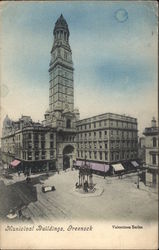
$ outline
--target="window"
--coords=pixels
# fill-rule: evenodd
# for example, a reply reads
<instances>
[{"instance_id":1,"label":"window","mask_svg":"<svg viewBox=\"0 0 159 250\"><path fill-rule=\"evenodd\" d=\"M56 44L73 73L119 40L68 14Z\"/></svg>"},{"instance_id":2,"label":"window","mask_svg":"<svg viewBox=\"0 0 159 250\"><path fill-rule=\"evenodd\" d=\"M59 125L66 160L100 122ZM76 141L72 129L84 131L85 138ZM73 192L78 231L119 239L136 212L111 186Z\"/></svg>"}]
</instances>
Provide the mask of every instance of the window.
<instances>
[{"instance_id":1,"label":"window","mask_svg":"<svg viewBox=\"0 0 159 250\"><path fill-rule=\"evenodd\" d=\"M39 140L39 135L38 134L34 134L34 140Z\"/></svg>"},{"instance_id":2,"label":"window","mask_svg":"<svg viewBox=\"0 0 159 250\"><path fill-rule=\"evenodd\" d=\"M101 138L102 134L101 130L99 133L99 138Z\"/></svg>"},{"instance_id":3,"label":"window","mask_svg":"<svg viewBox=\"0 0 159 250\"><path fill-rule=\"evenodd\" d=\"M105 131L105 135L107 135L107 131Z\"/></svg>"},{"instance_id":4,"label":"window","mask_svg":"<svg viewBox=\"0 0 159 250\"><path fill-rule=\"evenodd\" d=\"M105 149L107 149L107 143L105 143Z\"/></svg>"},{"instance_id":5,"label":"window","mask_svg":"<svg viewBox=\"0 0 159 250\"><path fill-rule=\"evenodd\" d=\"M157 145L156 137L153 137L153 147L156 147Z\"/></svg>"},{"instance_id":6,"label":"window","mask_svg":"<svg viewBox=\"0 0 159 250\"><path fill-rule=\"evenodd\" d=\"M45 159L45 151L42 151L42 159Z\"/></svg>"},{"instance_id":7,"label":"window","mask_svg":"<svg viewBox=\"0 0 159 250\"><path fill-rule=\"evenodd\" d=\"M32 141L28 142L28 148L31 149L32 149L32 142L30 142Z\"/></svg>"},{"instance_id":8,"label":"window","mask_svg":"<svg viewBox=\"0 0 159 250\"><path fill-rule=\"evenodd\" d=\"M100 158L101 161L102 159L102 152L99 152Z\"/></svg>"},{"instance_id":9,"label":"window","mask_svg":"<svg viewBox=\"0 0 159 250\"><path fill-rule=\"evenodd\" d=\"M91 150L89 153L89 157L91 160Z\"/></svg>"},{"instance_id":10,"label":"window","mask_svg":"<svg viewBox=\"0 0 159 250\"><path fill-rule=\"evenodd\" d=\"M34 148L37 149L39 145L37 144L39 143L34 143Z\"/></svg>"},{"instance_id":11,"label":"window","mask_svg":"<svg viewBox=\"0 0 159 250\"><path fill-rule=\"evenodd\" d=\"M94 128L96 128L96 123L94 123Z\"/></svg>"},{"instance_id":12,"label":"window","mask_svg":"<svg viewBox=\"0 0 159 250\"><path fill-rule=\"evenodd\" d=\"M54 156L54 151L50 151L50 158L52 159Z\"/></svg>"},{"instance_id":13,"label":"window","mask_svg":"<svg viewBox=\"0 0 159 250\"><path fill-rule=\"evenodd\" d=\"M105 152L105 159L106 161L108 157L108 153L106 152Z\"/></svg>"},{"instance_id":14,"label":"window","mask_svg":"<svg viewBox=\"0 0 159 250\"><path fill-rule=\"evenodd\" d=\"M32 152L28 152L28 160L32 160Z\"/></svg>"},{"instance_id":15,"label":"window","mask_svg":"<svg viewBox=\"0 0 159 250\"><path fill-rule=\"evenodd\" d=\"M41 134L41 140L45 140L45 134Z\"/></svg>"},{"instance_id":16,"label":"window","mask_svg":"<svg viewBox=\"0 0 159 250\"><path fill-rule=\"evenodd\" d=\"M53 142L50 142L50 148L53 148Z\"/></svg>"},{"instance_id":17,"label":"window","mask_svg":"<svg viewBox=\"0 0 159 250\"><path fill-rule=\"evenodd\" d=\"M156 165L156 155L152 155L152 164L155 165Z\"/></svg>"},{"instance_id":18,"label":"window","mask_svg":"<svg viewBox=\"0 0 159 250\"><path fill-rule=\"evenodd\" d=\"M71 128L71 120L69 119L67 119L66 124L66 128Z\"/></svg>"},{"instance_id":19,"label":"window","mask_svg":"<svg viewBox=\"0 0 159 250\"><path fill-rule=\"evenodd\" d=\"M91 128L91 124L89 124L89 128Z\"/></svg>"},{"instance_id":20,"label":"window","mask_svg":"<svg viewBox=\"0 0 159 250\"><path fill-rule=\"evenodd\" d=\"M119 160L119 153L117 151L116 156L116 160Z\"/></svg>"},{"instance_id":21,"label":"window","mask_svg":"<svg viewBox=\"0 0 159 250\"><path fill-rule=\"evenodd\" d=\"M94 137L96 137L96 132L94 132Z\"/></svg>"},{"instance_id":22,"label":"window","mask_svg":"<svg viewBox=\"0 0 159 250\"><path fill-rule=\"evenodd\" d=\"M112 162L114 160L114 156L113 153L111 154Z\"/></svg>"},{"instance_id":23,"label":"window","mask_svg":"<svg viewBox=\"0 0 159 250\"><path fill-rule=\"evenodd\" d=\"M94 159L96 159L96 152L94 152Z\"/></svg>"},{"instance_id":24,"label":"window","mask_svg":"<svg viewBox=\"0 0 159 250\"><path fill-rule=\"evenodd\" d=\"M35 160L38 160L39 158L39 151L35 151Z\"/></svg>"},{"instance_id":25,"label":"window","mask_svg":"<svg viewBox=\"0 0 159 250\"><path fill-rule=\"evenodd\" d=\"M28 134L28 139L31 139L31 133Z\"/></svg>"},{"instance_id":26,"label":"window","mask_svg":"<svg viewBox=\"0 0 159 250\"><path fill-rule=\"evenodd\" d=\"M64 59L67 60L67 53L68 52L64 51Z\"/></svg>"},{"instance_id":27,"label":"window","mask_svg":"<svg viewBox=\"0 0 159 250\"><path fill-rule=\"evenodd\" d=\"M99 122L99 127L101 127L101 122Z\"/></svg>"},{"instance_id":28,"label":"window","mask_svg":"<svg viewBox=\"0 0 159 250\"><path fill-rule=\"evenodd\" d=\"M53 134L50 134L50 139L53 139Z\"/></svg>"}]
</instances>

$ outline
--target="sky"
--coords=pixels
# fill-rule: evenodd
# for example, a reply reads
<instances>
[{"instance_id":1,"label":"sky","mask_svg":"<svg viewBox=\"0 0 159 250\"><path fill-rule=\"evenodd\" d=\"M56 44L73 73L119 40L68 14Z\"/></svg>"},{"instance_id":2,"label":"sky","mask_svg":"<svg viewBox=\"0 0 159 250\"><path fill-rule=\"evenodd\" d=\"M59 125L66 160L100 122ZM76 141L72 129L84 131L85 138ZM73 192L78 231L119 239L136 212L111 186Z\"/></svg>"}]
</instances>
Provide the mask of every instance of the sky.
<instances>
[{"instance_id":1,"label":"sky","mask_svg":"<svg viewBox=\"0 0 159 250\"><path fill-rule=\"evenodd\" d=\"M157 7L155 1L112 1L56 2L11 2L1 3L1 27L0 31L1 41L1 125L6 113L12 120L17 120L23 115L30 115L34 121L42 121L44 118L44 114L49 105L49 72L50 53L53 42L53 29L56 21L62 13L68 24L70 33L70 42L75 70L74 73L74 83L75 107L79 108L80 119L103 113L110 112L132 116L138 119L138 123L139 135L142 135L143 129L150 126L152 117L157 117L157 66L158 56L157 47Z\"/></svg>"}]
</instances>

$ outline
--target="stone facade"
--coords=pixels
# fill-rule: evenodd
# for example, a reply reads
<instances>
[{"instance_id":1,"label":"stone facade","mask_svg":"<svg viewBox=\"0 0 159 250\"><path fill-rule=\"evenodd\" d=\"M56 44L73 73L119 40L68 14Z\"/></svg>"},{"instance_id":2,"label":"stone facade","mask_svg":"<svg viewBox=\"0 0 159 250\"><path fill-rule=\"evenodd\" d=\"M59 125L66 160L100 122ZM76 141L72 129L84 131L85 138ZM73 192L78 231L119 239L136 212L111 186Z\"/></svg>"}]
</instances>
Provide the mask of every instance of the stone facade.
<instances>
[{"instance_id":1,"label":"stone facade","mask_svg":"<svg viewBox=\"0 0 159 250\"><path fill-rule=\"evenodd\" d=\"M145 147L146 153L145 151L146 159L145 157L146 163L146 165L150 166L155 167L157 168L159 163L159 145L158 147L159 143L158 139L159 135L159 130L157 126L156 125L156 121L154 117L151 122L151 127L145 128L144 132L143 133L145 136Z\"/></svg>"},{"instance_id":2,"label":"stone facade","mask_svg":"<svg viewBox=\"0 0 159 250\"><path fill-rule=\"evenodd\" d=\"M159 161L159 129L156 123L156 121L154 117L151 122L151 127L146 127L143 133L145 136L145 166L147 170L146 173L146 184L149 185L158 187L158 175L159 171L158 167Z\"/></svg>"},{"instance_id":3,"label":"stone facade","mask_svg":"<svg viewBox=\"0 0 159 250\"><path fill-rule=\"evenodd\" d=\"M104 113L106 114L99 115L78 121L77 124L78 135L77 136L77 159L82 160L86 158L89 161L105 162L108 163L119 162L123 160L130 160L137 159L138 154L137 149L137 143L138 139L137 130L137 119L123 115L114 114L110 113Z\"/></svg>"},{"instance_id":4,"label":"stone facade","mask_svg":"<svg viewBox=\"0 0 159 250\"><path fill-rule=\"evenodd\" d=\"M21 167L23 168L27 167L36 168L44 168L48 167L54 169L56 168L56 133L54 129L49 127L43 126L42 124L33 122L30 116L23 116L17 121L11 121L8 116L4 119L3 130L3 134L1 139L2 145L2 161L9 166L14 159L17 159L21 161ZM4 129L7 125L6 130Z\"/></svg>"}]
</instances>

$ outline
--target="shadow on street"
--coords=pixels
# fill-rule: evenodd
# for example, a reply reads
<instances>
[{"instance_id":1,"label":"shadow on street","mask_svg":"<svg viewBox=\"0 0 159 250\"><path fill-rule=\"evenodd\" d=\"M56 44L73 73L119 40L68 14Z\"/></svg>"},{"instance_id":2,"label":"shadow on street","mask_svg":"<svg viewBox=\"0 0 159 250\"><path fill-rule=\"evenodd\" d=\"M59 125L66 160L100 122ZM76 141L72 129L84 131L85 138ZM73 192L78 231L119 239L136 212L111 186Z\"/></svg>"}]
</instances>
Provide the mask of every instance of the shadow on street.
<instances>
[{"instance_id":1,"label":"shadow on street","mask_svg":"<svg viewBox=\"0 0 159 250\"><path fill-rule=\"evenodd\" d=\"M42 183L47 179L48 179L48 176L45 174L42 175L34 177L31 177L31 180L28 184L25 180L18 182L14 183L10 185L5 185L2 179L0 182L0 188L1 192L0 199L0 217L1 219L5 219L7 214L9 213L10 209L14 209L17 210L22 208L23 207L28 205L29 203L37 201L37 191L35 186L34 185ZM11 178L12 180L12 175Z\"/></svg>"}]
</instances>

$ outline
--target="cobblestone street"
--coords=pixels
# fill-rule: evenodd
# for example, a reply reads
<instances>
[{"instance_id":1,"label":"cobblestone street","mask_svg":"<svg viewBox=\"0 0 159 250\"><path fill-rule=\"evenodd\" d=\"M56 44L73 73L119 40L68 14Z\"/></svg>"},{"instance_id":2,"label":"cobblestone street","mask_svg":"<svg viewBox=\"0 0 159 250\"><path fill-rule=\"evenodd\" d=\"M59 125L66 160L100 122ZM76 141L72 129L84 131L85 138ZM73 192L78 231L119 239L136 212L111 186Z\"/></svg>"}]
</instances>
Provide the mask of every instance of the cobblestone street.
<instances>
[{"instance_id":1,"label":"cobblestone street","mask_svg":"<svg viewBox=\"0 0 159 250\"><path fill-rule=\"evenodd\" d=\"M116 178L118 177L108 177L104 178L96 175L93 176L94 183L103 188L103 192L99 196L89 197L85 194L79 197L75 191L75 184L78 180L78 171L73 171L69 170L65 172L61 170L60 174L52 173L49 177L45 174L33 175L31 177L31 183L26 183L23 173L19 178L17 173L12 175L12 179L6 179L1 177L0 185L1 187L0 215L4 220L11 208L16 207L17 209L22 208L22 213L27 217L31 217L32 222L36 222L43 219L46 220L75 220L82 219L101 220L105 222L112 220L133 220L149 222L149 221L157 219L157 209L158 199L156 191L152 188L145 187L143 183L140 182L140 189L137 189L137 177L134 173L121 179ZM48 185L55 186L56 190L51 192L43 193L42 190L42 185Z\"/></svg>"}]
</instances>

